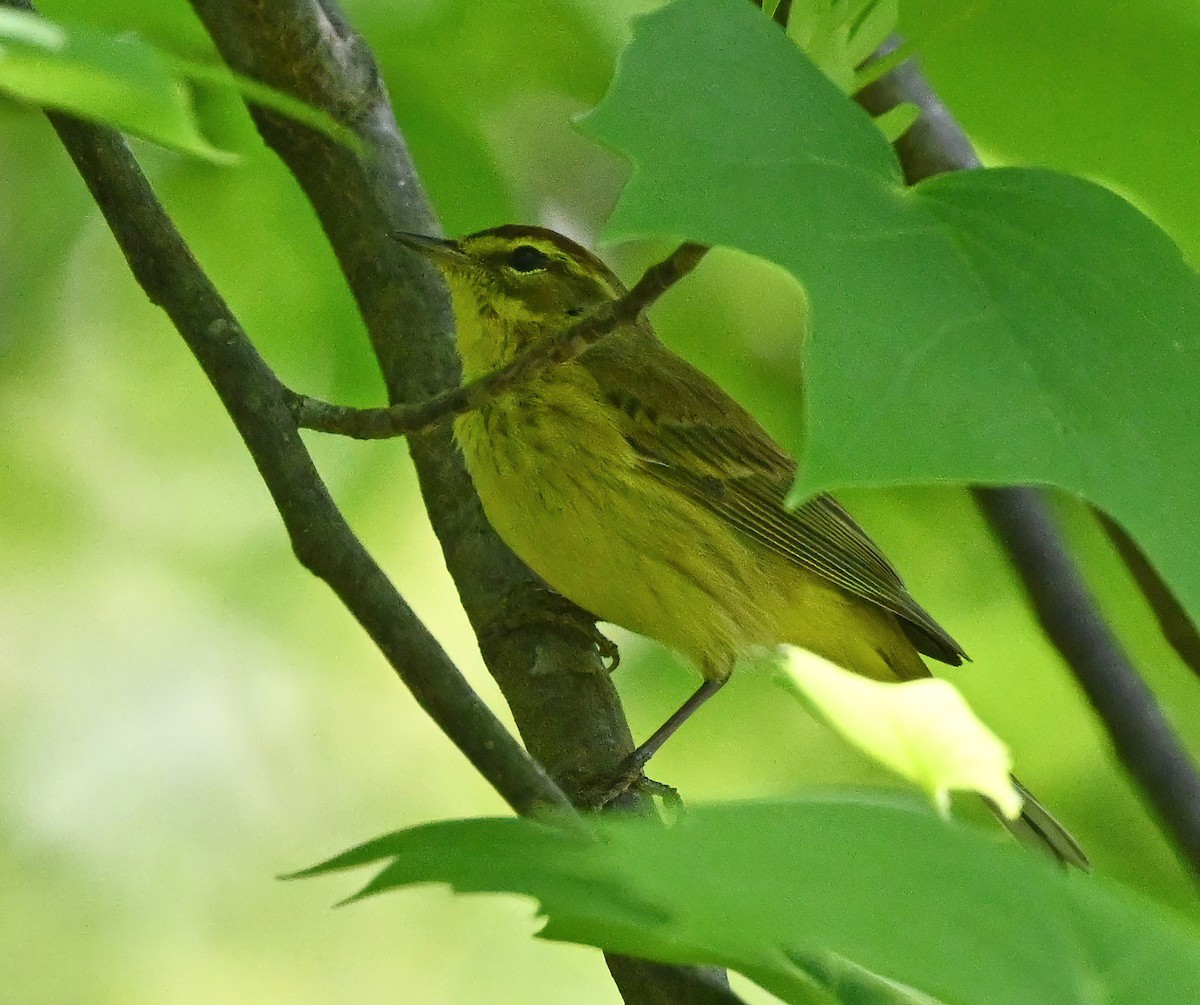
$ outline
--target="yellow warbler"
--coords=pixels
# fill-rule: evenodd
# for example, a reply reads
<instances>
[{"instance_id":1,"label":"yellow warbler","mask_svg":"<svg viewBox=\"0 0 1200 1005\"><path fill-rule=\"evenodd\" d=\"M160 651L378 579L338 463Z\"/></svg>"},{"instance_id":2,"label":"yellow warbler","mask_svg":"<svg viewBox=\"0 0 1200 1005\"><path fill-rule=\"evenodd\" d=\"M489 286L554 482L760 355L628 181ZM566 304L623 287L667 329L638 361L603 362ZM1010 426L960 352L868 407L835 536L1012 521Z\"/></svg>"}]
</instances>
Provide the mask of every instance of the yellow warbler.
<instances>
[{"instance_id":1,"label":"yellow warbler","mask_svg":"<svg viewBox=\"0 0 1200 1005\"><path fill-rule=\"evenodd\" d=\"M838 503L824 494L793 510L784 505L797 464L750 415L714 382L666 347L643 317L607 336L577 357L497 394L456 420L455 433L488 519L512 550L554 589L600 618L653 638L692 659L705 679L698 691L636 752L630 765L638 770L688 716L727 680L739 655L786 642L814 651L844 668L881 681L909 680L930 675L921 654L959 665L963 650L910 596L892 565ZM453 241L408 234L396 236L440 267L450 288L465 379L479 378L569 327L585 313L626 293L622 283L597 257L564 236L544 228L508 225ZM1086 859L1074 840L1026 791L1021 826L1065 860L1086 867Z\"/></svg>"}]
</instances>

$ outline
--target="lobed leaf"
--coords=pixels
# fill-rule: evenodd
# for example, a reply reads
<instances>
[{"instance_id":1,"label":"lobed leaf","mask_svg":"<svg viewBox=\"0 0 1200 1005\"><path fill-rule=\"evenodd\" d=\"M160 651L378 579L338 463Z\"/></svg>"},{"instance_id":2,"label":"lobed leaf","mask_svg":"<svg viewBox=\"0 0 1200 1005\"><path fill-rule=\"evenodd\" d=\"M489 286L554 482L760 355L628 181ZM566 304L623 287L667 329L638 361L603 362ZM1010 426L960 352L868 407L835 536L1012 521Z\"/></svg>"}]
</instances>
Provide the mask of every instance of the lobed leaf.
<instances>
[{"instance_id":1,"label":"lobed leaf","mask_svg":"<svg viewBox=\"0 0 1200 1005\"><path fill-rule=\"evenodd\" d=\"M1200 574L1191 527L1200 493L1200 466L1196 465L1195 387L1200 386L1200 282L1163 231L1111 191L1080 179L1036 169L992 169L946 174L906 189L894 154L866 114L838 91L777 29L741 0L679 0L639 20L609 93L583 124L587 132L629 154L636 167L609 227L612 238L658 234L738 247L783 265L806 286L812 305L804 420L778 432L804 460L796 499L832 487L945 482L1058 485L1105 509L1133 534L1194 617L1200 616Z\"/></svg>"},{"instance_id":2,"label":"lobed leaf","mask_svg":"<svg viewBox=\"0 0 1200 1005\"><path fill-rule=\"evenodd\" d=\"M445 821L395 833L302 873L309 876L372 863L387 863L356 898L427 882L449 883L462 892L506 892L535 897L548 919L542 936L670 962L720 965L738 970L788 1002L879 1001L886 990L904 1000L903 988L959 1005L1093 1005L1101 1001L1164 1005L1200 999L1200 934L1189 924L1103 880L1062 872L1023 852L919 811L876 803L811 800L692 806L670 827L642 818L608 816L592 822L592 835L544 821L496 819Z\"/></svg>"}]
</instances>

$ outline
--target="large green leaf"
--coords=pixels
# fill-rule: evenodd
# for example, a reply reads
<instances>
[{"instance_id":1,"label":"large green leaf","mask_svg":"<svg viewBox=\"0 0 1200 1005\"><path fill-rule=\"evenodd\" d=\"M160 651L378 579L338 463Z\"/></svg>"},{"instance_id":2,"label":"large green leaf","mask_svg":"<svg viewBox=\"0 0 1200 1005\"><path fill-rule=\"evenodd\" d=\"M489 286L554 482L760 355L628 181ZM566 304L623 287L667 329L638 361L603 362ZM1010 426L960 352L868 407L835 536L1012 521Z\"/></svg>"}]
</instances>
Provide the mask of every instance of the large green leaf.
<instances>
[{"instance_id":1,"label":"large green leaf","mask_svg":"<svg viewBox=\"0 0 1200 1005\"><path fill-rule=\"evenodd\" d=\"M514 892L536 897L549 919L543 936L671 961L721 964L738 970L789 1002L818 1001L813 964L839 957L935 997L964 1005L1066 1005L1123 1002L1154 1005L1200 1000L1200 932L1110 883L1056 870L1033 857L926 814L895 806L826 800L693 806L668 828L640 818L607 818L594 824L596 836L528 820L504 819L448 821L402 831L361 846L306 873L314 874L391 860L358 897L422 882L445 882L462 891Z\"/></svg>"},{"instance_id":2,"label":"large green leaf","mask_svg":"<svg viewBox=\"0 0 1200 1005\"><path fill-rule=\"evenodd\" d=\"M1081 495L1113 514L1137 537L1194 615L1200 613L1200 573L1191 526L1200 487L1196 455L1195 388L1200 385L1200 283L1167 237L1127 203L1099 186L1044 170L1012 169L957 172L905 189L894 155L865 114L843 96L777 29L740 0L679 0L638 22L610 93L585 123L586 131L626 152L637 166L610 227L615 238L660 233L739 247L780 263L806 284L812 303L812 333L807 360L807 424L779 431L804 458L801 489L946 481L1056 484Z\"/></svg>"},{"instance_id":3,"label":"large green leaf","mask_svg":"<svg viewBox=\"0 0 1200 1005\"><path fill-rule=\"evenodd\" d=\"M1189 112L1200 89L1200 6L1193 0L1143 0L1137 3L1097 3L1092 0L1005 0L1001 3L980 3L976 0L905 0L901 7L901 32L920 46L922 68L962 124L990 157L1006 163L1035 163L1106 180L1144 209L1174 236L1193 265L1200 263L1200 199L1196 198L1200 170L1200 144L1181 139L1189 133Z\"/></svg>"}]
</instances>

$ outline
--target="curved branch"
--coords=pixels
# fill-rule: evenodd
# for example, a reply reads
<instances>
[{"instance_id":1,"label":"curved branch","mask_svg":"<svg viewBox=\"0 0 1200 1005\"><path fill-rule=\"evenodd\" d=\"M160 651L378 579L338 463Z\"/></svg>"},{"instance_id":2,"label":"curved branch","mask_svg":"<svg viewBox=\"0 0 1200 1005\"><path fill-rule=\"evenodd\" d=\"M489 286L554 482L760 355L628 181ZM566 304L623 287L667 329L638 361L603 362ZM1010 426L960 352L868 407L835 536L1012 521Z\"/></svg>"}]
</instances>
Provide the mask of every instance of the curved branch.
<instances>
[{"instance_id":1,"label":"curved branch","mask_svg":"<svg viewBox=\"0 0 1200 1005\"><path fill-rule=\"evenodd\" d=\"M1119 757L1196 878L1200 878L1200 776L1151 693L1104 619L1059 536L1046 503L1034 488L975 488L972 492L1017 569L1041 626L1068 664L1103 723ZM977 168L981 164L968 138L916 68L908 62L859 92L858 101L875 116L906 100L921 108L921 117L895 144L909 185L942 172ZM893 39L876 54L885 55L900 43Z\"/></svg>"},{"instance_id":2,"label":"curved branch","mask_svg":"<svg viewBox=\"0 0 1200 1005\"><path fill-rule=\"evenodd\" d=\"M355 408L337 405L301 395L293 395L292 412L300 427L362 439L380 439L419 432L449 417L476 410L490 398L532 380L553 367L573 359L619 327L631 323L673 285L696 268L708 248L702 244L684 243L665 259L649 267L638 282L622 297L603 306L546 342L525 350L507 365L466 384L444 391L422 402L396 404L385 408Z\"/></svg>"},{"instance_id":3,"label":"curved branch","mask_svg":"<svg viewBox=\"0 0 1200 1005\"><path fill-rule=\"evenodd\" d=\"M421 402L460 383L459 365L450 337L452 321L446 292L434 269L391 238L399 230L432 235L441 231L397 125L371 52L331 0L191 0L225 60L232 68L329 112L361 134L375 155L366 163L303 126L263 110L251 108L261 135L293 173L318 215L367 326L391 403ZM501 542L486 520L445 422L407 438L430 519L489 670L497 681L529 750L573 799L579 799L596 777L611 776L634 746L615 687L601 664L592 616L554 596ZM720 969L666 966L609 955L609 965L627 1003L717 1000L736 1002ZM626 802L640 804L632 792Z\"/></svg>"},{"instance_id":4,"label":"curved branch","mask_svg":"<svg viewBox=\"0 0 1200 1005\"><path fill-rule=\"evenodd\" d=\"M213 385L243 439L279 511L300 563L329 585L364 628L421 705L515 810L528 813L546 805L568 805L566 797L492 714L353 534L323 484L291 417L282 385L254 348L170 221L123 140L116 133L53 112L47 115L100 208L133 273L151 301L165 310Z\"/></svg>"},{"instance_id":5,"label":"curved branch","mask_svg":"<svg viewBox=\"0 0 1200 1005\"><path fill-rule=\"evenodd\" d=\"M460 384L460 370L452 340L453 320L446 291L437 270L393 239L395 231L441 233L397 125L371 52L329 0L191 0L226 61L238 71L328 111L361 134L374 154L368 163L301 125L261 109L251 109L260 133L293 173L317 213L365 322L391 404L421 402ZM598 774L612 773L634 745L617 694L593 646L594 622L583 612L553 600L536 577L504 546L486 521L446 423L409 436L408 444L430 519L490 672L496 678L530 752L572 796Z\"/></svg>"}]
</instances>

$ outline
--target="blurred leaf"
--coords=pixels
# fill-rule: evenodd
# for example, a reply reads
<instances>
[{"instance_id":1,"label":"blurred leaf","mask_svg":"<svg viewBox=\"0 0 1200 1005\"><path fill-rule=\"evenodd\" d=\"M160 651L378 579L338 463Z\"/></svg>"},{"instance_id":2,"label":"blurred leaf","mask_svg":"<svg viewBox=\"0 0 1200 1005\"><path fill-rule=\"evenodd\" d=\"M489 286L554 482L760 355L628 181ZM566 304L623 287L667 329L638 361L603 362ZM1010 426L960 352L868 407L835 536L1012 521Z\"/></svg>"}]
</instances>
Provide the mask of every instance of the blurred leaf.
<instances>
[{"instance_id":1,"label":"blurred leaf","mask_svg":"<svg viewBox=\"0 0 1200 1005\"><path fill-rule=\"evenodd\" d=\"M553 95L569 100L572 112L582 111L598 100L610 78L615 45L588 3L546 3L542 0L499 0L485 5L466 0L442 0L422 5L353 4L356 24L372 45L386 77L398 120L448 233L461 233L542 213L539 203L521 205L515 193L525 186L552 190L580 172L563 163L555 139L575 134L559 103L523 127L513 124L513 108L535 108Z\"/></svg>"},{"instance_id":2,"label":"blurred leaf","mask_svg":"<svg viewBox=\"0 0 1200 1005\"><path fill-rule=\"evenodd\" d=\"M130 34L115 36L84 26L65 27L26 12L4 9L0 11L0 89L19 101L66 111L94 121L103 122L162 145L216 163L231 163L238 155L213 147L199 130L187 81L191 79L237 91L248 99L297 120L360 152L361 140L326 114L252 80L241 78L226 69L179 59Z\"/></svg>"},{"instance_id":3,"label":"blurred leaf","mask_svg":"<svg viewBox=\"0 0 1200 1005\"><path fill-rule=\"evenodd\" d=\"M899 0L860 0L856 3L842 3L848 11L844 17L847 28L847 60L853 67L857 67L869 58L874 51L895 31L899 18Z\"/></svg>"},{"instance_id":4,"label":"blurred leaf","mask_svg":"<svg viewBox=\"0 0 1200 1005\"><path fill-rule=\"evenodd\" d=\"M897 807L825 800L691 806L671 827L631 816L594 820L596 838L530 820L492 819L449 821L402 831L365 844L302 874L309 876L391 859L356 898L418 883L445 882L462 891L514 892L536 897L549 919L542 935L666 961L719 964L738 970L788 1002L813 1001L812 954L830 953L940 999L966 1005L1090 1005L1100 1001L1171 1005L1200 999L1200 932L1114 885L1061 873L1022 853L930 816Z\"/></svg>"},{"instance_id":5,"label":"blurred leaf","mask_svg":"<svg viewBox=\"0 0 1200 1005\"><path fill-rule=\"evenodd\" d=\"M895 29L898 19L898 0L820 0L791 8L786 24L787 35L799 45L813 62L843 93L852 95L908 57L911 48L907 44L869 65L864 66L867 60ZM888 142L894 142L919 118L919 107L909 103L902 103L874 120ZM763 13L771 17L777 4L763 4Z\"/></svg>"},{"instance_id":6,"label":"blurred leaf","mask_svg":"<svg viewBox=\"0 0 1200 1005\"><path fill-rule=\"evenodd\" d=\"M639 21L611 92L586 122L587 131L628 153L638 164L610 226L614 235L668 234L743 248L784 265L809 287L813 319L806 374L808 426L787 431L793 447L805 442L801 489L943 481L1057 484L1105 508L1134 535L1194 615L1200 614L1200 572L1188 519L1200 494L1200 468L1194 464L1195 390L1200 381L1200 283L1166 236L1115 194L1081 180L1037 170L1003 169L946 174L906 190L894 155L870 121L750 6L734 0L681 0Z\"/></svg>"},{"instance_id":7,"label":"blurred leaf","mask_svg":"<svg viewBox=\"0 0 1200 1005\"><path fill-rule=\"evenodd\" d=\"M852 93L856 93L916 55L918 48L911 40L905 40L884 55L863 64L856 71Z\"/></svg>"},{"instance_id":8,"label":"blurred leaf","mask_svg":"<svg viewBox=\"0 0 1200 1005\"><path fill-rule=\"evenodd\" d=\"M852 93L862 86L857 80L857 69L894 30L899 17L898 0L818 0L794 6L787 20L787 33L808 55L821 71L845 93ZM773 8L763 10L773 14Z\"/></svg>"},{"instance_id":9,"label":"blurred leaf","mask_svg":"<svg viewBox=\"0 0 1200 1005\"><path fill-rule=\"evenodd\" d=\"M247 101L278 113L321 133L360 156L365 154L366 146L358 135L327 113L283 92L246 77L234 73L224 66L209 65L165 55L163 56L182 78L237 92Z\"/></svg>"},{"instance_id":10,"label":"blurred leaf","mask_svg":"<svg viewBox=\"0 0 1200 1005\"><path fill-rule=\"evenodd\" d=\"M66 28L21 11L0 10L0 90L19 100L65 111L108 124L174 149L218 163L230 163L236 156L211 146L198 129L186 88L159 50L132 36L111 36L84 28Z\"/></svg>"},{"instance_id":11,"label":"blurred leaf","mask_svg":"<svg viewBox=\"0 0 1200 1005\"><path fill-rule=\"evenodd\" d=\"M975 715L955 687L947 681L931 678L900 683L875 681L844 670L806 650L786 646L781 677L822 720L865 753L926 791L942 813L948 813L950 790L970 790L988 797L1012 819L1019 815L1022 800L1010 781L1011 756L1007 747Z\"/></svg>"}]
</instances>

